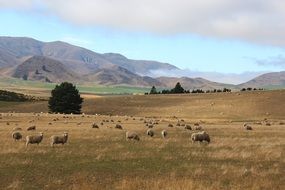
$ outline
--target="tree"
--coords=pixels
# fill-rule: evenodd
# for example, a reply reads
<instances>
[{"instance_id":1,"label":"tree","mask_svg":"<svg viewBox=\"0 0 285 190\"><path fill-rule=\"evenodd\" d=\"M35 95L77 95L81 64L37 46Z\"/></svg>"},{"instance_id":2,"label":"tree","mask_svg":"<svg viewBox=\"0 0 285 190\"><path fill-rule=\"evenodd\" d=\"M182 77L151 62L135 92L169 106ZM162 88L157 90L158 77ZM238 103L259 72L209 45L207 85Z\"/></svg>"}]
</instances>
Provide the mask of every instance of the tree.
<instances>
[{"instance_id":1,"label":"tree","mask_svg":"<svg viewBox=\"0 0 285 190\"><path fill-rule=\"evenodd\" d=\"M155 86L154 85L151 89L150 93L148 94L157 94L157 91Z\"/></svg>"},{"instance_id":2,"label":"tree","mask_svg":"<svg viewBox=\"0 0 285 190\"><path fill-rule=\"evenodd\" d=\"M184 93L185 91L183 87L181 85L179 81L174 88L175 89L170 90L174 93Z\"/></svg>"},{"instance_id":3,"label":"tree","mask_svg":"<svg viewBox=\"0 0 285 190\"><path fill-rule=\"evenodd\" d=\"M83 98L81 98L79 92L76 88L72 83L64 82L59 85L55 85L57 86L51 91L51 96L48 103L49 103L49 109L51 112L62 113L71 114L69 113L79 114L81 113L81 109L83 101Z\"/></svg>"}]
</instances>

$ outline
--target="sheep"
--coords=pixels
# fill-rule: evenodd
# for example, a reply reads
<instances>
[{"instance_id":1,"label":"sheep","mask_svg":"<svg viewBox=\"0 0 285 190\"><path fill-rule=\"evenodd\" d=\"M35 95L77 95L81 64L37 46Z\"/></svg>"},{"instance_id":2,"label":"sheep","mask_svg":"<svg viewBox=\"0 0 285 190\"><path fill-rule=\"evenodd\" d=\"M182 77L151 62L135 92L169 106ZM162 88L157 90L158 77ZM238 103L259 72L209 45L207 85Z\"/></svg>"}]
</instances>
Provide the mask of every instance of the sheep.
<instances>
[{"instance_id":1,"label":"sheep","mask_svg":"<svg viewBox=\"0 0 285 190\"><path fill-rule=\"evenodd\" d=\"M115 128L118 129L123 129L121 125L117 124L116 124Z\"/></svg>"},{"instance_id":2,"label":"sheep","mask_svg":"<svg viewBox=\"0 0 285 190\"><path fill-rule=\"evenodd\" d=\"M29 127L28 126L27 131L36 130L36 126L34 125Z\"/></svg>"},{"instance_id":3,"label":"sheep","mask_svg":"<svg viewBox=\"0 0 285 190\"><path fill-rule=\"evenodd\" d=\"M12 138L16 141L22 139L22 134L19 132L13 132L12 134Z\"/></svg>"},{"instance_id":4,"label":"sheep","mask_svg":"<svg viewBox=\"0 0 285 190\"><path fill-rule=\"evenodd\" d=\"M245 130L253 130L253 129L250 125L249 126L246 122L243 126Z\"/></svg>"},{"instance_id":5,"label":"sheep","mask_svg":"<svg viewBox=\"0 0 285 190\"><path fill-rule=\"evenodd\" d=\"M201 142L206 141L209 143L210 143L210 138L209 134L204 131L200 132L194 133L191 135L192 144L193 143L197 141Z\"/></svg>"},{"instance_id":6,"label":"sheep","mask_svg":"<svg viewBox=\"0 0 285 190\"><path fill-rule=\"evenodd\" d=\"M202 126L197 125L199 126L197 126L196 124L195 129L196 130L202 130Z\"/></svg>"},{"instance_id":7,"label":"sheep","mask_svg":"<svg viewBox=\"0 0 285 190\"><path fill-rule=\"evenodd\" d=\"M166 130L164 130L161 132L162 138L166 138L166 137L168 134Z\"/></svg>"},{"instance_id":8,"label":"sheep","mask_svg":"<svg viewBox=\"0 0 285 190\"><path fill-rule=\"evenodd\" d=\"M192 127L190 125L186 125L185 128L187 130L192 130Z\"/></svg>"},{"instance_id":9,"label":"sheep","mask_svg":"<svg viewBox=\"0 0 285 190\"><path fill-rule=\"evenodd\" d=\"M68 133L66 132L64 132L62 136L60 136L54 135L50 137L51 141L51 145L53 148L54 144L60 144L65 145L63 144L67 143L68 137Z\"/></svg>"},{"instance_id":10,"label":"sheep","mask_svg":"<svg viewBox=\"0 0 285 190\"><path fill-rule=\"evenodd\" d=\"M26 136L26 146L28 146L28 144L38 144L39 145L43 139L43 133L42 132L38 134L40 135L32 135Z\"/></svg>"},{"instance_id":11,"label":"sheep","mask_svg":"<svg viewBox=\"0 0 285 190\"><path fill-rule=\"evenodd\" d=\"M173 124L169 124L168 127L173 127Z\"/></svg>"},{"instance_id":12,"label":"sheep","mask_svg":"<svg viewBox=\"0 0 285 190\"><path fill-rule=\"evenodd\" d=\"M147 135L151 137L155 136L154 135L154 131L153 131L150 129L147 130Z\"/></svg>"},{"instance_id":13,"label":"sheep","mask_svg":"<svg viewBox=\"0 0 285 190\"><path fill-rule=\"evenodd\" d=\"M13 127L13 131L21 131L23 129L19 127L15 127L14 129Z\"/></svg>"},{"instance_id":14,"label":"sheep","mask_svg":"<svg viewBox=\"0 0 285 190\"><path fill-rule=\"evenodd\" d=\"M93 123L92 126L92 128L97 128L98 130L99 126L95 123Z\"/></svg>"},{"instance_id":15,"label":"sheep","mask_svg":"<svg viewBox=\"0 0 285 190\"><path fill-rule=\"evenodd\" d=\"M126 134L126 140L134 140L139 141L140 140L139 136L136 132L132 131L127 131Z\"/></svg>"},{"instance_id":16,"label":"sheep","mask_svg":"<svg viewBox=\"0 0 285 190\"><path fill-rule=\"evenodd\" d=\"M153 128L155 126L151 124L150 124L146 126L148 126L148 128Z\"/></svg>"}]
</instances>

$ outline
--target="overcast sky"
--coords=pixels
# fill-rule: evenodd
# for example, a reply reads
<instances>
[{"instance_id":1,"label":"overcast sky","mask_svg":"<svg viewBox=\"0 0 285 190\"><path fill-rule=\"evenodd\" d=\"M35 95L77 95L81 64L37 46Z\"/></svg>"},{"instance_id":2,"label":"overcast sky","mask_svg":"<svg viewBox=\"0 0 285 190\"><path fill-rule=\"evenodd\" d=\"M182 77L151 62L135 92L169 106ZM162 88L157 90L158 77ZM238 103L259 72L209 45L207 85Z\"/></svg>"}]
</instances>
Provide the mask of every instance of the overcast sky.
<instances>
[{"instance_id":1,"label":"overcast sky","mask_svg":"<svg viewBox=\"0 0 285 190\"><path fill-rule=\"evenodd\" d=\"M246 76L253 77L252 73L260 74L264 72L285 70L285 0L279 0L91 0L0 0L0 36L26 36L45 41L51 41L60 40L91 49L98 52L114 52L121 53L130 58L137 59L148 59L171 63L185 70L184 75L204 72L217 72L227 74L240 74L246 72Z\"/></svg>"}]
</instances>

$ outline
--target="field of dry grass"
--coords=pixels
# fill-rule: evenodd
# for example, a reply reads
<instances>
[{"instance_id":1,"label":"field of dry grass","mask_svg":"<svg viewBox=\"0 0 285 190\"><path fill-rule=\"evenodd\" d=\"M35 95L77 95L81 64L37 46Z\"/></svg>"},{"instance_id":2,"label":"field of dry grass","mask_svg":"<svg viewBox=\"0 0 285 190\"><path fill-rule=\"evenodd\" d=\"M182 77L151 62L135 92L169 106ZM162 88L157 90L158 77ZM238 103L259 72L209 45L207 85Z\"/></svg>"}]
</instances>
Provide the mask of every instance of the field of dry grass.
<instances>
[{"instance_id":1,"label":"field of dry grass","mask_svg":"<svg viewBox=\"0 0 285 190\"><path fill-rule=\"evenodd\" d=\"M179 189L285 189L285 125L281 125L285 120L285 91L273 91L258 93L206 94L202 95L164 96L135 96L87 97L83 108L86 113L99 113L105 115L66 116L62 115L23 113L7 113L7 111L32 112L47 111L46 102L26 103L15 105L2 103L0 110L2 113L0 121L0 189L151 189L155 190L160 189L172 190ZM176 125L178 119L183 119L192 126L194 122L198 122L211 135L211 143L191 143L190 136L195 131L189 131ZM24 136L40 132L44 132L44 141L39 145L32 145L26 148L24 140L15 143L11 137L12 130L15 126L24 128L22 132ZM54 134L60 134L65 131L69 132L69 142L65 145L58 145L52 149L49 144L49 137ZM155 135L152 139L145 134L147 129L143 120L158 120L159 124L154 126ZM138 132L141 138L139 142L125 141L125 134L126 130L133 130ZM243 122L249 122L253 128L252 132L243 129ZM161 139L160 132L166 128L169 134L166 139ZM31 125L37 125L37 131L29 132L24 129ZM100 128L95 130L90 127L93 122L97 123ZM113 128L118 122L123 126L123 130ZM271 126L264 125L264 118L267 118ZM104 120L110 120L103 125L99 124ZM263 125L253 124L257 121L261 121ZM168 127L169 122L173 124L173 128Z\"/></svg>"}]
</instances>

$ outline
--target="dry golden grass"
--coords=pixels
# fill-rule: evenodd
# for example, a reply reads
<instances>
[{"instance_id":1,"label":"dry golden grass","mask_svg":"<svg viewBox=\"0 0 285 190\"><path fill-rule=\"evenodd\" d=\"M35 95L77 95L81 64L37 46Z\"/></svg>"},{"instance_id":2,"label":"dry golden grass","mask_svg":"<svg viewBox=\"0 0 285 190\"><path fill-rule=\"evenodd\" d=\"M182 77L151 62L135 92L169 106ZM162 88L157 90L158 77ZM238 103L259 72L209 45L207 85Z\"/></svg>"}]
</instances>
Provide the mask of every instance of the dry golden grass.
<instances>
[{"instance_id":1,"label":"dry golden grass","mask_svg":"<svg viewBox=\"0 0 285 190\"><path fill-rule=\"evenodd\" d=\"M159 124L153 128L156 134L153 138L147 137L145 133L147 129L141 117L132 118L127 116L97 116L93 115L77 116L70 116L66 119L64 115L40 114L33 114L3 113L0 120L0 189L125 189L129 190L136 189L151 189L155 190L162 189L170 190L179 189L285 189L285 130L283 125L278 125L276 120L270 120L276 123L270 126L252 124L254 131L244 131L242 122L234 122L226 124L219 121L202 124L204 128L211 136L211 144L192 143L190 139L192 131L187 131L182 127L175 127L177 119L166 117L160 118ZM39 146L31 145L26 148L24 140L15 143L11 137L12 130L15 126L24 128L22 132L24 136L42 131L44 135L44 140ZM60 134L65 131L69 131L69 143L63 146L59 145L53 148L49 144L49 137L54 134ZM134 130L140 134L141 142L125 141L125 130ZM102 120L114 120L114 123L106 122L98 129L91 129L92 122L100 124ZM168 139L162 139L160 133L162 129L167 129L169 133ZM37 125L37 131L29 132L24 129L33 124ZM122 120L123 130L114 129L115 124ZM169 123L175 124L173 128L167 127ZM186 123L190 118L184 118ZM60 120L53 121L56 117ZM53 125L48 125L49 121Z\"/></svg>"},{"instance_id":2,"label":"dry golden grass","mask_svg":"<svg viewBox=\"0 0 285 190\"><path fill-rule=\"evenodd\" d=\"M266 92L191 95L143 96L109 96L105 97L87 96L83 107L84 112L92 114L98 113L103 115L68 116L53 114L36 114L24 112L47 112L47 102L22 103L20 104L1 102L0 112L7 112L0 115L0 189L122 189L126 190L139 189L167 190L186 189L285 189L285 125L280 125L280 121L285 121L285 91L271 91ZM211 144L191 143L190 136L195 131L189 131L175 125L178 119L183 119L192 126L194 122L199 122L211 137ZM23 136L40 132L44 132L44 140L39 146L31 145L26 148L24 140L15 143L11 137L12 129L17 126L23 128ZM60 134L65 131L69 132L69 143L63 146L50 147L49 136L56 134ZM144 120L158 120L159 124L154 126L155 136L151 138L147 136ZM138 132L141 138L139 142L125 141L125 130L133 130ZM252 132L243 129L243 122L248 122L253 128ZM160 133L162 129L167 129L169 136L165 139L161 138ZM24 129L31 125L37 125L36 132L29 132ZM98 123L100 129L91 129L92 122ZM120 120L123 130L113 128ZM273 125L269 126L264 125L264 117ZM103 126L99 124L104 120L114 120L114 122L104 122ZM24 113L8 113L10 110ZM257 121L261 121L262 125L253 124ZM168 127L169 122L173 124L173 128Z\"/></svg>"}]
</instances>

